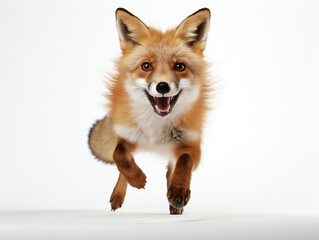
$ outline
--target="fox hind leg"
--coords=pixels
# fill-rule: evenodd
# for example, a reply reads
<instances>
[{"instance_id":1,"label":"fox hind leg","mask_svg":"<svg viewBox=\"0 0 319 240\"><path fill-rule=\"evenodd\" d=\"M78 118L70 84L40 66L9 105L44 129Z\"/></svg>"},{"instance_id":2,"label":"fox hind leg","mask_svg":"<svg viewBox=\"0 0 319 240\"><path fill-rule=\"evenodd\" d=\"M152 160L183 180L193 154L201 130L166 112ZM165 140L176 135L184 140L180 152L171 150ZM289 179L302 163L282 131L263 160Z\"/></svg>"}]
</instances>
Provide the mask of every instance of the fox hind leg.
<instances>
[{"instance_id":1,"label":"fox hind leg","mask_svg":"<svg viewBox=\"0 0 319 240\"><path fill-rule=\"evenodd\" d=\"M114 188L110 198L111 210L114 211L117 209L122 207L125 197L128 183L127 182L121 173L120 172L118 180Z\"/></svg>"}]
</instances>

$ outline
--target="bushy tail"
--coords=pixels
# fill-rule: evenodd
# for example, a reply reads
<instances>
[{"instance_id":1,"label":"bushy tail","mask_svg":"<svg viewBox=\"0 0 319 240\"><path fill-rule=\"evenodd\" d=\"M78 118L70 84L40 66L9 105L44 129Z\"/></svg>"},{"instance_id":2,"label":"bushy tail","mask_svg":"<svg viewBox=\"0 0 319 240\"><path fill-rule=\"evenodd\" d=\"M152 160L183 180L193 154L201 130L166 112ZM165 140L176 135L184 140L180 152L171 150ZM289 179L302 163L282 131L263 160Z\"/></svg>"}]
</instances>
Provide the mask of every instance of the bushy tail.
<instances>
[{"instance_id":1,"label":"bushy tail","mask_svg":"<svg viewBox=\"0 0 319 240\"><path fill-rule=\"evenodd\" d=\"M106 116L103 120L99 120L94 124L90 130L89 135L88 143L91 150L92 154L96 156L96 158L104 162L110 163L114 163L113 158L113 153L115 149L117 142L117 137L113 129L110 119Z\"/></svg>"}]
</instances>

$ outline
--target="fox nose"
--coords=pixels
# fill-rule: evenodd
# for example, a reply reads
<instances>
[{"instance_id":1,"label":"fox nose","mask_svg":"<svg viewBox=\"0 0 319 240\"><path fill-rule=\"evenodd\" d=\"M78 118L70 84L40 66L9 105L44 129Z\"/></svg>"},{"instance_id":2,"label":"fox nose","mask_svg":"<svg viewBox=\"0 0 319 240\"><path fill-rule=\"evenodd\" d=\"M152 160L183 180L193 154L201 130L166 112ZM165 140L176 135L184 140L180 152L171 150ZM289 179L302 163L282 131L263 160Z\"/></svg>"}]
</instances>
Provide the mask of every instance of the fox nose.
<instances>
[{"instance_id":1,"label":"fox nose","mask_svg":"<svg viewBox=\"0 0 319 240\"><path fill-rule=\"evenodd\" d=\"M157 92L161 93L162 94L168 93L170 90L170 89L169 85L165 82L161 82L157 84L156 88Z\"/></svg>"}]
</instances>

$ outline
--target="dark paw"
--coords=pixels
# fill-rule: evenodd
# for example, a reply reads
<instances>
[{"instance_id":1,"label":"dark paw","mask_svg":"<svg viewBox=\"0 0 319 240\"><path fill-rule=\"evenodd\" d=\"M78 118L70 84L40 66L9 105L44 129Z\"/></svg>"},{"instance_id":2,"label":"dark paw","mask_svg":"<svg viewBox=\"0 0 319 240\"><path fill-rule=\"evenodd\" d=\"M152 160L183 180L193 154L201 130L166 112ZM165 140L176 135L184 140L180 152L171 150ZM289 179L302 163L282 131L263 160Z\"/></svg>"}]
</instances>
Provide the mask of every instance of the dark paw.
<instances>
[{"instance_id":1,"label":"dark paw","mask_svg":"<svg viewBox=\"0 0 319 240\"><path fill-rule=\"evenodd\" d=\"M174 208L181 209L186 205L190 198L190 193L191 191L185 187L181 186L171 186L168 190L167 195L169 203L170 203Z\"/></svg>"},{"instance_id":2,"label":"dark paw","mask_svg":"<svg viewBox=\"0 0 319 240\"><path fill-rule=\"evenodd\" d=\"M181 215L182 214L184 209L182 208L178 209L173 207L173 206L170 205L169 210L170 210L170 214L173 215Z\"/></svg>"}]
</instances>

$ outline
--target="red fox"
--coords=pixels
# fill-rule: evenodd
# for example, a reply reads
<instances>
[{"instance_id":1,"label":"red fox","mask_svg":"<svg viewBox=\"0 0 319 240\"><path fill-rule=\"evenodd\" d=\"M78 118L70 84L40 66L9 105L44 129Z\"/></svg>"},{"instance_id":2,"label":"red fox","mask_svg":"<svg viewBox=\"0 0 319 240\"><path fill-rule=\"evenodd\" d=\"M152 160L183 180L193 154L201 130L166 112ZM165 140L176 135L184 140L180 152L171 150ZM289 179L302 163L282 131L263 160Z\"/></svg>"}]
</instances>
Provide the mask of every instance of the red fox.
<instances>
[{"instance_id":1,"label":"red fox","mask_svg":"<svg viewBox=\"0 0 319 240\"><path fill-rule=\"evenodd\" d=\"M201 153L201 139L204 117L209 109L210 84L208 80L207 64L204 59L203 52L205 48L210 24L210 10L206 8L201 9L184 19L177 28L163 32L147 26L138 18L123 8L117 8L116 13L116 22L122 55L116 62L117 73L109 85L109 112L108 116L94 124L89 133L89 145L92 152L99 160L109 163L115 163L119 173L119 177L110 198L111 208L114 211L122 206L125 197L128 184L139 189L144 188L146 183L146 176L135 162L132 156L136 150L152 151L166 157L169 161L166 177L167 181L167 192L170 214L182 214L185 206L190 199L190 185L192 173L199 165Z\"/></svg>"}]
</instances>

